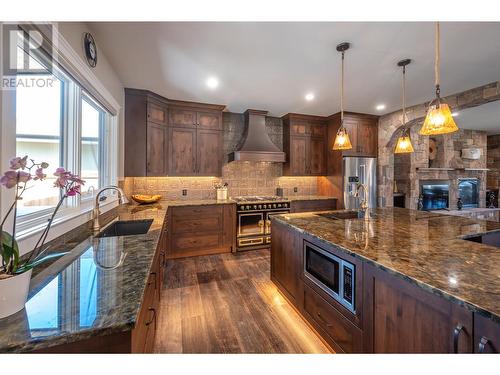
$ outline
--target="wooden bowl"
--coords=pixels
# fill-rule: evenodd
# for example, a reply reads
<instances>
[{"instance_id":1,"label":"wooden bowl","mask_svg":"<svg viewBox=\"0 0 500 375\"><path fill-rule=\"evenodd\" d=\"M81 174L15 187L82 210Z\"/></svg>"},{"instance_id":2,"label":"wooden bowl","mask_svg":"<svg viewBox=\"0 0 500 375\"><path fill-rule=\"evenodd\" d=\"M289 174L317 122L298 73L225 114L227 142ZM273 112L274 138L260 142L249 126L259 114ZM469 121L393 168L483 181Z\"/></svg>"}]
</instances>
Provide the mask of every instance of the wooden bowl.
<instances>
[{"instance_id":1,"label":"wooden bowl","mask_svg":"<svg viewBox=\"0 0 500 375\"><path fill-rule=\"evenodd\" d=\"M150 204L158 202L161 198L161 195L149 195L139 194L135 194L131 196L133 200L140 204Z\"/></svg>"}]
</instances>

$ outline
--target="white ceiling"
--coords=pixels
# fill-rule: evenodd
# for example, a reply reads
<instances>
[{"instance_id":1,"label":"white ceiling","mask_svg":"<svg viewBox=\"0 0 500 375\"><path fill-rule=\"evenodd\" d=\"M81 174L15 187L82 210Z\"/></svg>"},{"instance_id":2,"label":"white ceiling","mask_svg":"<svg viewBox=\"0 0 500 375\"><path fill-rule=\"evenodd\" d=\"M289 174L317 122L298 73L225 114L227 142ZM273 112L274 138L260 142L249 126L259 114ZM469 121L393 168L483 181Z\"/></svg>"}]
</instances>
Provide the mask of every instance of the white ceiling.
<instances>
[{"instance_id":1,"label":"white ceiling","mask_svg":"<svg viewBox=\"0 0 500 375\"><path fill-rule=\"evenodd\" d=\"M455 121L460 128L467 129L487 131L488 135L500 134L500 101L495 101L483 105L463 110L459 112L455 117Z\"/></svg>"},{"instance_id":2,"label":"white ceiling","mask_svg":"<svg viewBox=\"0 0 500 375\"><path fill-rule=\"evenodd\" d=\"M365 23L361 22L299 23L111 23L93 22L89 25L94 31L98 46L109 59L126 87L145 88L169 98L223 104L232 112L241 112L249 108L269 110L272 115L280 116L288 112L328 115L339 111L340 54L334 49L339 42L348 41L353 45L346 55L345 110L369 113L387 113L399 109L401 104L401 70L395 64L401 59L410 57L413 61L407 69L407 101L409 105L421 103L433 97L434 24L421 22L405 23ZM442 95L447 95L495 81L500 78L500 23L468 23L445 23L441 25ZM216 90L209 90L204 82L210 76L218 77L220 84ZM310 102L304 101L304 94L314 91L315 99ZM377 112L374 107L381 102L387 105L385 111Z\"/></svg>"}]
</instances>

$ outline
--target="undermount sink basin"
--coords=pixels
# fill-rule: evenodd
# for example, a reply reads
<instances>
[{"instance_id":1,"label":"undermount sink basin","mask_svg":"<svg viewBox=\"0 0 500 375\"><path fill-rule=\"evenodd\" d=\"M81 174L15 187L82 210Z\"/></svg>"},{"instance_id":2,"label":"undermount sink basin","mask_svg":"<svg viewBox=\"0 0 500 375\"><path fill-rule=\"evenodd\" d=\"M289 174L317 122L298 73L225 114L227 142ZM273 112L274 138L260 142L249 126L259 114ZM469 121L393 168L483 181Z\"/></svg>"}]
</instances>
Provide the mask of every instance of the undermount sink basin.
<instances>
[{"instance_id":1,"label":"undermount sink basin","mask_svg":"<svg viewBox=\"0 0 500 375\"><path fill-rule=\"evenodd\" d=\"M130 235L135 235L144 234L148 232L154 219L148 219L146 220L139 220L121 221L117 221L111 224L96 236L99 237L110 237Z\"/></svg>"},{"instance_id":2,"label":"undermount sink basin","mask_svg":"<svg viewBox=\"0 0 500 375\"><path fill-rule=\"evenodd\" d=\"M335 220L343 220L356 219L360 219L365 217L365 212L362 210L345 210L347 211L343 211L328 213L320 213L316 215ZM368 213L370 218L374 218L376 216L372 213Z\"/></svg>"},{"instance_id":3,"label":"undermount sink basin","mask_svg":"<svg viewBox=\"0 0 500 375\"><path fill-rule=\"evenodd\" d=\"M486 233L484 234L466 238L464 239L470 241L484 244L500 248L500 232L489 232L491 233Z\"/></svg>"}]
</instances>

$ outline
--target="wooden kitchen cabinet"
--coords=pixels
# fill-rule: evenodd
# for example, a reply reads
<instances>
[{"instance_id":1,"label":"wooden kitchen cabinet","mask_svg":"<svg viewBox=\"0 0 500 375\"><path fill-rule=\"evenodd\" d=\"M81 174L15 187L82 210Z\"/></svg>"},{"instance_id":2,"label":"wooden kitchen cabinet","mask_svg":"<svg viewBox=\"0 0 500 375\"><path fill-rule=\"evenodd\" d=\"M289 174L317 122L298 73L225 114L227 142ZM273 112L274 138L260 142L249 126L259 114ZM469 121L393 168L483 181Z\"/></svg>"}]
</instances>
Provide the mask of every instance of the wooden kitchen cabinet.
<instances>
[{"instance_id":1,"label":"wooden kitchen cabinet","mask_svg":"<svg viewBox=\"0 0 500 375\"><path fill-rule=\"evenodd\" d=\"M220 130L216 130L197 129L197 135L197 175L204 176L221 176L223 156L222 152L223 148L223 137Z\"/></svg>"},{"instance_id":2,"label":"wooden kitchen cabinet","mask_svg":"<svg viewBox=\"0 0 500 375\"><path fill-rule=\"evenodd\" d=\"M288 114L282 117L284 128L284 133L283 144L287 159L284 165L284 175L293 176L304 176L325 175L327 163L326 141L327 127L326 121L324 117L295 114Z\"/></svg>"},{"instance_id":3,"label":"wooden kitchen cabinet","mask_svg":"<svg viewBox=\"0 0 500 375\"><path fill-rule=\"evenodd\" d=\"M167 161L168 155L167 151L168 143L168 129L163 125L159 125L153 122L148 122L147 126L146 157L147 164L146 171L147 176L163 176L167 174Z\"/></svg>"},{"instance_id":4,"label":"wooden kitchen cabinet","mask_svg":"<svg viewBox=\"0 0 500 375\"><path fill-rule=\"evenodd\" d=\"M197 174L197 162L196 129L186 128L169 127L169 141L168 164L168 175L175 176L191 176Z\"/></svg>"},{"instance_id":5,"label":"wooden kitchen cabinet","mask_svg":"<svg viewBox=\"0 0 500 375\"><path fill-rule=\"evenodd\" d=\"M160 176L220 176L222 172L223 149L222 114L224 106L218 105L170 100L148 91L126 88L125 93L125 177Z\"/></svg>"},{"instance_id":6,"label":"wooden kitchen cabinet","mask_svg":"<svg viewBox=\"0 0 500 375\"><path fill-rule=\"evenodd\" d=\"M471 311L442 297L436 295L373 266L366 264L363 270L365 280L363 288L364 292L365 350L371 353L473 353L473 315Z\"/></svg>"},{"instance_id":7,"label":"wooden kitchen cabinet","mask_svg":"<svg viewBox=\"0 0 500 375\"><path fill-rule=\"evenodd\" d=\"M483 316L478 313L474 313L474 353L500 353L500 323L495 322L491 319L487 317Z\"/></svg>"},{"instance_id":8,"label":"wooden kitchen cabinet","mask_svg":"<svg viewBox=\"0 0 500 375\"><path fill-rule=\"evenodd\" d=\"M169 130L169 148L168 160L169 164L168 171L168 175L173 176L220 176L222 169L222 158L223 140L220 131L191 128L183 128L171 127Z\"/></svg>"},{"instance_id":9,"label":"wooden kitchen cabinet","mask_svg":"<svg viewBox=\"0 0 500 375\"><path fill-rule=\"evenodd\" d=\"M344 112L344 126L348 132L352 147L350 150L338 151L331 150L337 131L340 126L340 112L329 117L328 122L328 144L329 156L350 156L377 157L378 149L378 116L348 112ZM330 158L328 162L330 163Z\"/></svg>"},{"instance_id":10,"label":"wooden kitchen cabinet","mask_svg":"<svg viewBox=\"0 0 500 375\"><path fill-rule=\"evenodd\" d=\"M212 254L218 253L231 252L235 249L236 215L236 204L220 204L218 205L190 206L171 206L168 210L168 215L170 219L168 234L169 233L168 247L165 258L169 259Z\"/></svg>"},{"instance_id":11,"label":"wooden kitchen cabinet","mask_svg":"<svg viewBox=\"0 0 500 375\"><path fill-rule=\"evenodd\" d=\"M290 210L292 213L305 212L322 211L333 210L337 209L337 199L333 198L331 199L322 199L300 200L292 200Z\"/></svg>"},{"instance_id":12,"label":"wooden kitchen cabinet","mask_svg":"<svg viewBox=\"0 0 500 375\"><path fill-rule=\"evenodd\" d=\"M166 103L160 101L156 101L156 100L152 98L148 98L148 121L155 123L159 125L167 125L168 121L168 111Z\"/></svg>"},{"instance_id":13,"label":"wooden kitchen cabinet","mask_svg":"<svg viewBox=\"0 0 500 375\"><path fill-rule=\"evenodd\" d=\"M290 136L290 145L288 149L287 155L288 167L288 171L287 175L297 175L302 176L308 174L308 162L307 157L309 146L309 138L302 136Z\"/></svg>"},{"instance_id":14,"label":"wooden kitchen cabinet","mask_svg":"<svg viewBox=\"0 0 500 375\"><path fill-rule=\"evenodd\" d=\"M272 230L271 253L271 280L281 286L281 289L289 300L296 306L301 306L303 282L302 281L303 257L302 242L301 237L290 231L286 230L283 224L274 223Z\"/></svg>"}]
</instances>

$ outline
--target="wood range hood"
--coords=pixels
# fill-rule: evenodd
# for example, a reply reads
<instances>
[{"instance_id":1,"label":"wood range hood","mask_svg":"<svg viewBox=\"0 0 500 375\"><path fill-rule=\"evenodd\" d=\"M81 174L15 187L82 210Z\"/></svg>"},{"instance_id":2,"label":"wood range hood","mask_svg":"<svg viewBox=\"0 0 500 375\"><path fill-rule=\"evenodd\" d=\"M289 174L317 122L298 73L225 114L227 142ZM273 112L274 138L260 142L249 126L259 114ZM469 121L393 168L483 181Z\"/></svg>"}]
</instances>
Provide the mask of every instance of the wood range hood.
<instances>
[{"instance_id":1,"label":"wood range hood","mask_svg":"<svg viewBox=\"0 0 500 375\"><path fill-rule=\"evenodd\" d=\"M267 133L265 123L265 118L268 112L266 111L249 109L244 113L245 119L245 129L241 143L237 146L237 150L230 153L228 158L229 162L236 161L280 162L286 162L286 157L284 152L283 152L272 142Z\"/></svg>"}]
</instances>

